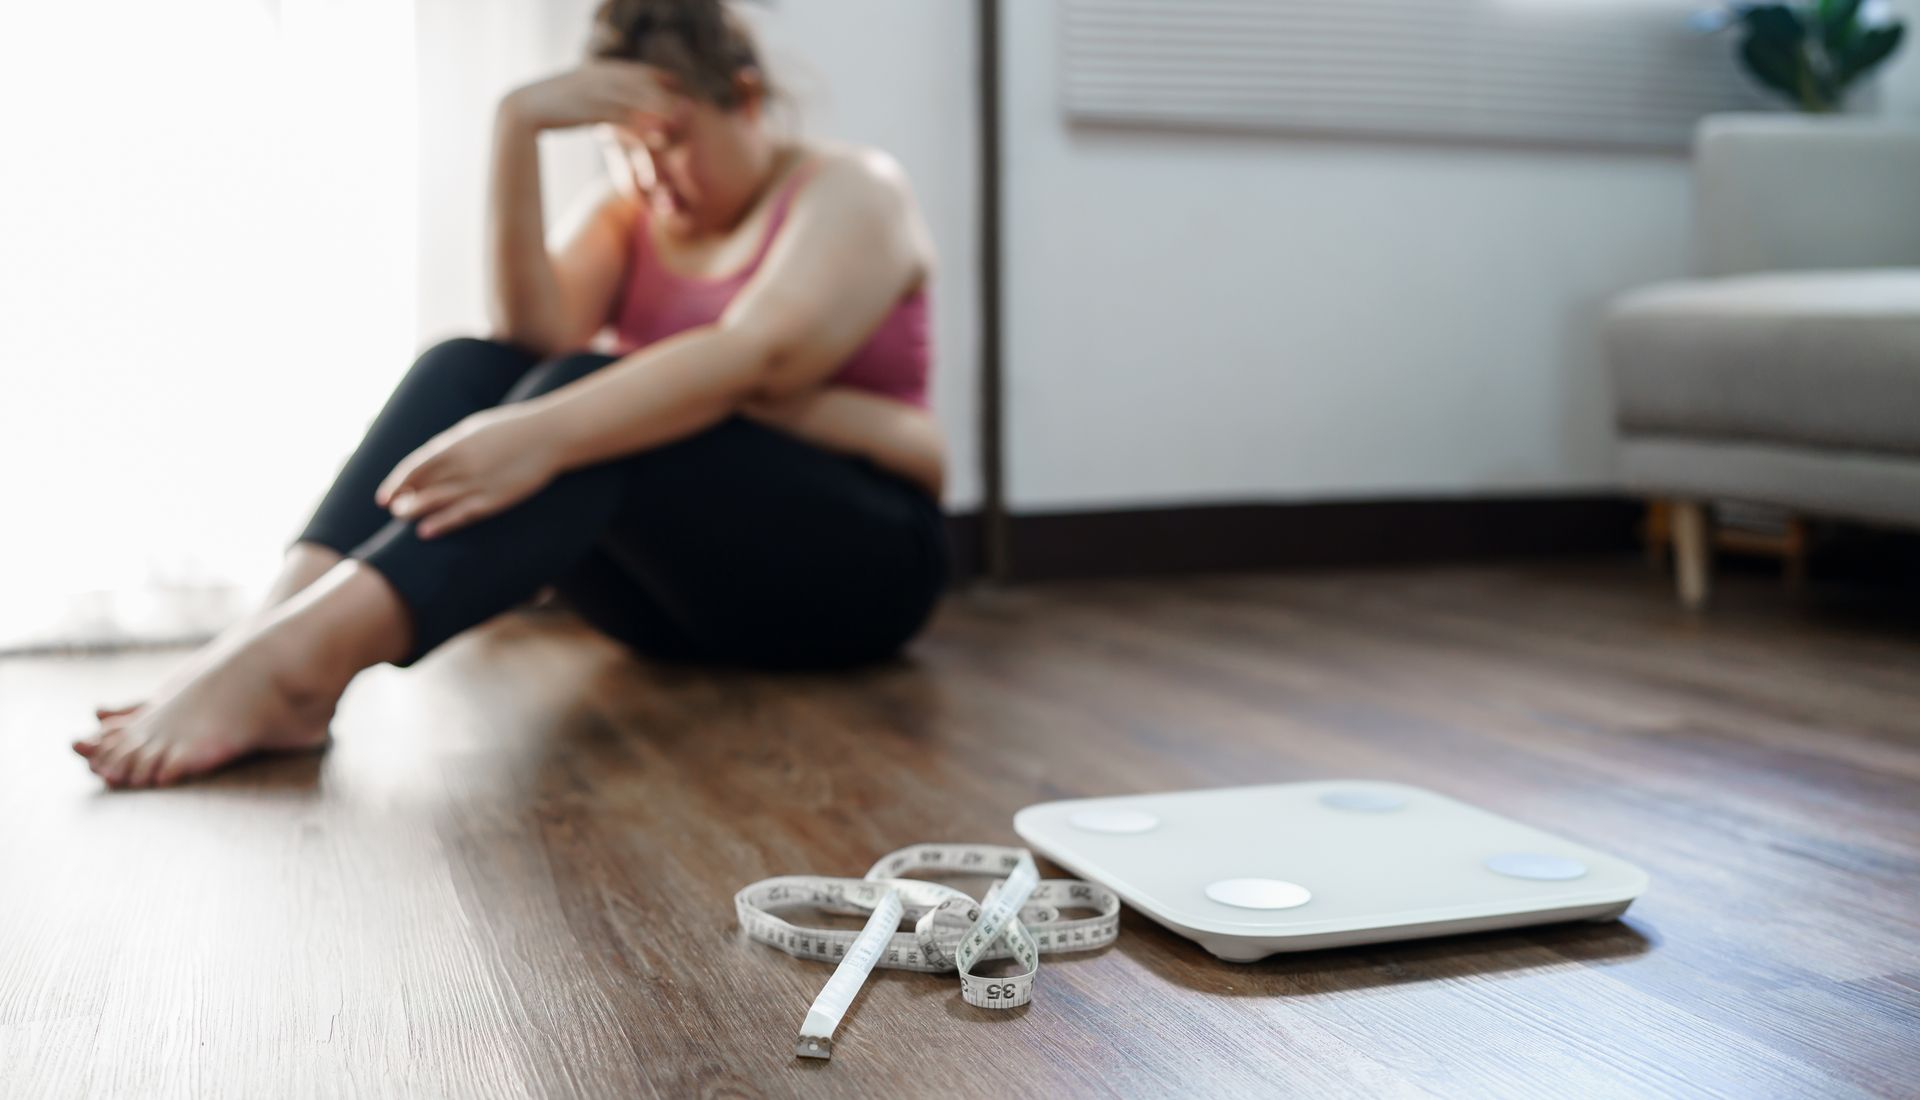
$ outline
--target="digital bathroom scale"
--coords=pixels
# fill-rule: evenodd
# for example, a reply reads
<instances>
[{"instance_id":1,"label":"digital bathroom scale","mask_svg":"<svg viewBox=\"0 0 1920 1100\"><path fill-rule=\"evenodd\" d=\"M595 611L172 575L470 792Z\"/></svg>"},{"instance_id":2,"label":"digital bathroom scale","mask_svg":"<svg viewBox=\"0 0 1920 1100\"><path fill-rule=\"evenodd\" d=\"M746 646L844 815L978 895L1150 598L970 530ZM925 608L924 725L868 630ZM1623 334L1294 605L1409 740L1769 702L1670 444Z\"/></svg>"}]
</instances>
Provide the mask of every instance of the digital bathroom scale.
<instances>
[{"instance_id":1,"label":"digital bathroom scale","mask_svg":"<svg viewBox=\"0 0 1920 1100\"><path fill-rule=\"evenodd\" d=\"M1106 885L1134 908L1224 960L1249 963L1271 954L1567 921L1617 919L1648 885L1646 873L1622 860L1419 787L1373 781L1321 781L1057 801L1029 806L1015 814L1014 830L1031 848L1083 878Z\"/></svg>"}]
</instances>

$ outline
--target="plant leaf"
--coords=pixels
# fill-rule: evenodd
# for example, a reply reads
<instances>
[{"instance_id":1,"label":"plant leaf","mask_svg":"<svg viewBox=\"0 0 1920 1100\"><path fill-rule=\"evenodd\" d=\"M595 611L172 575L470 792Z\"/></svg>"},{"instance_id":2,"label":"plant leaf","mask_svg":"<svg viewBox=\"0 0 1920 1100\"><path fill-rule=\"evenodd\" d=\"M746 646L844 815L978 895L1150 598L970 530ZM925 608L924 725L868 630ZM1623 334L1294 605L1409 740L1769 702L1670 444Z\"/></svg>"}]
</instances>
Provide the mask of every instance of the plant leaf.
<instances>
[{"instance_id":1,"label":"plant leaf","mask_svg":"<svg viewBox=\"0 0 1920 1100\"><path fill-rule=\"evenodd\" d=\"M1897 49L1903 38L1905 26L1901 22L1869 29L1859 35L1850 48L1834 59L1834 81L1843 87L1881 64Z\"/></svg>"},{"instance_id":2,"label":"plant leaf","mask_svg":"<svg viewBox=\"0 0 1920 1100\"><path fill-rule=\"evenodd\" d=\"M1750 33L1742 42L1739 48L1741 57L1749 71L1759 82L1798 103L1802 101L1802 89L1799 81L1800 63L1797 50L1782 47L1778 42Z\"/></svg>"},{"instance_id":3,"label":"plant leaf","mask_svg":"<svg viewBox=\"0 0 1920 1100\"><path fill-rule=\"evenodd\" d=\"M1830 53L1843 50L1855 37L1858 30L1857 16L1862 0L1820 0L1819 19L1823 43Z\"/></svg>"},{"instance_id":4,"label":"plant leaf","mask_svg":"<svg viewBox=\"0 0 1920 1100\"><path fill-rule=\"evenodd\" d=\"M1795 12L1787 6L1779 4L1764 4L1748 9L1742 18L1750 34L1790 47L1797 46L1806 36L1807 29Z\"/></svg>"}]
</instances>

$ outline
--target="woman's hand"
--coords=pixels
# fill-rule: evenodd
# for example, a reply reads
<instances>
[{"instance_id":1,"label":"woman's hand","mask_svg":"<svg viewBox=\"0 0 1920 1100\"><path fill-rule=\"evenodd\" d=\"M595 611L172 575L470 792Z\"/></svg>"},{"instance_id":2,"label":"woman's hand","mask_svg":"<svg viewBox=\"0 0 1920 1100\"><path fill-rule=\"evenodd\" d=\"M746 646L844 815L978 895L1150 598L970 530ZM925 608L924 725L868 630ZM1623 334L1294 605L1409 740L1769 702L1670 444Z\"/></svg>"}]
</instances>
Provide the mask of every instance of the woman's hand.
<instances>
[{"instance_id":1,"label":"woman's hand","mask_svg":"<svg viewBox=\"0 0 1920 1100\"><path fill-rule=\"evenodd\" d=\"M688 107L670 73L632 60L590 60L556 75L515 89L502 100L502 110L536 130L561 129L604 123L618 124L638 131L669 124Z\"/></svg>"},{"instance_id":2,"label":"woman's hand","mask_svg":"<svg viewBox=\"0 0 1920 1100\"><path fill-rule=\"evenodd\" d=\"M559 453L552 428L541 420L538 409L523 402L481 410L439 434L405 457L382 482L375 494L376 503L400 518L417 519L416 534L423 539L435 537L508 509L543 488L560 472Z\"/></svg>"}]
</instances>

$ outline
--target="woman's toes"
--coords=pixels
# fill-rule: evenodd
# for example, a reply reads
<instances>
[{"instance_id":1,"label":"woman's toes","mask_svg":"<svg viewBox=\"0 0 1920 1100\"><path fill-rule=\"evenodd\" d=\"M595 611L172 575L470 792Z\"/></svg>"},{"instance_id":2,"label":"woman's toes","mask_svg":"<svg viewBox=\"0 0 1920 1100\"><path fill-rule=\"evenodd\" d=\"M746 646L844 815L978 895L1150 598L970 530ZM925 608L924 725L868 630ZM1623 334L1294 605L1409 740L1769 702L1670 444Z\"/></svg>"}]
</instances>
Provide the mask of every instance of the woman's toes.
<instances>
[{"instance_id":1,"label":"woman's toes","mask_svg":"<svg viewBox=\"0 0 1920 1100\"><path fill-rule=\"evenodd\" d=\"M117 720L109 720L102 723L102 727L97 731L79 738L72 743L74 750L85 758L97 759L103 754L124 743L127 735L127 725L125 721Z\"/></svg>"},{"instance_id":2,"label":"woman's toes","mask_svg":"<svg viewBox=\"0 0 1920 1100\"><path fill-rule=\"evenodd\" d=\"M124 733L119 727L110 727L98 733L76 740L73 744L74 750L84 757L88 758L94 770L98 771L104 758L113 748L124 740Z\"/></svg>"},{"instance_id":3,"label":"woman's toes","mask_svg":"<svg viewBox=\"0 0 1920 1100\"><path fill-rule=\"evenodd\" d=\"M133 745L123 736L103 745L101 751L90 759L90 767L110 785L115 786L122 785L133 754Z\"/></svg>"},{"instance_id":4,"label":"woman's toes","mask_svg":"<svg viewBox=\"0 0 1920 1100\"><path fill-rule=\"evenodd\" d=\"M95 707L94 712L97 719L103 721L109 718L129 714L138 709L141 704L134 703L117 707Z\"/></svg>"},{"instance_id":5,"label":"woman's toes","mask_svg":"<svg viewBox=\"0 0 1920 1100\"><path fill-rule=\"evenodd\" d=\"M128 751L116 764L105 777L109 785L117 789L127 789L131 787L130 778L130 772L134 754Z\"/></svg>"},{"instance_id":6,"label":"woman's toes","mask_svg":"<svg viewBox=\"0 0 1920 1100\"><path fill-rule=\"evenodd\" d=\"M120 773L119 756L115 754L94 757L90 762L91 769L110 787L117 786L119 782L118 777Z\"/></svg>"},{"instance_id":7,"label":"woman's toes","mask_svg":"<svg viewBox=\"0 0 1920 1100\"><path fill-rule=\"evenodd\" d=\"M158 759L152 778L153 785L161 787L171 786L185 777L182 754L176 751L163 751L158 754Z\"/></svg>"},{"instance_id":8,"label":"woman's toes","mask_svg":"<svg viewBox=\"0 0 1920 1100\"><path fill-rule=\"evenodd\" d=\"M140 714L128 712L110 715L99 720L99 730L110 730L127 727L139 719Z\"/></svg>"},{"instance_id":9,"label":"woman's toes","mask_svg":"<svg viewBox=\"0 0 1920 1100\"><path fill-rule=\"evenodd\" d=\"M163 750L158 746L149 744L141 747L133 752L127 766L125 785L132 788L150 787Z\"/></svg>"}]
</instances>

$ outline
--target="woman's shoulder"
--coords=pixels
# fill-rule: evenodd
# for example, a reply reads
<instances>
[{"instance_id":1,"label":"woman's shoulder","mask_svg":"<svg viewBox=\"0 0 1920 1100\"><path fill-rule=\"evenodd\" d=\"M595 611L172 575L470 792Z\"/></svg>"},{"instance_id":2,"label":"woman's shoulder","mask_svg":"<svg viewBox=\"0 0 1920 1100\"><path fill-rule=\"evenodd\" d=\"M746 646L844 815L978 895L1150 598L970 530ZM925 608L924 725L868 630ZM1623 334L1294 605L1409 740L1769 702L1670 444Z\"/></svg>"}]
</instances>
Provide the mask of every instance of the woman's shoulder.
<instances>
[{"instance_id":1,"label":"woman's shoulder","mask_svg":"<svg viewBox=\"0 0 1920 1100\"><path fill-rule=\"evenodd\" d=\"M838 212L832 220L863 225L867 230L893 239L914 256L917 270L924 275L938 261L932 235L915 196L908 175L899 161L887 151L875 147L838 143L819 143L810 147L813 177L801 191L813 192L812 201L820 207Z\"/></svg>"},{"instance_id":2,"label":"woman's shoulder","mask_svg":"<svg viewBox=\"0 0 1920 1100\"><path fill-rule=\"evenodd\" d=\"M811 142L804 150L813 184L845 197L912 199L911 181L902 165L891 153L877 147L837 142Z\"/></svg>"}]
</instances>

